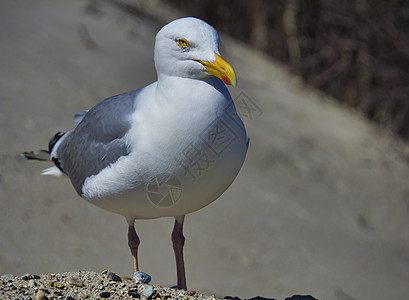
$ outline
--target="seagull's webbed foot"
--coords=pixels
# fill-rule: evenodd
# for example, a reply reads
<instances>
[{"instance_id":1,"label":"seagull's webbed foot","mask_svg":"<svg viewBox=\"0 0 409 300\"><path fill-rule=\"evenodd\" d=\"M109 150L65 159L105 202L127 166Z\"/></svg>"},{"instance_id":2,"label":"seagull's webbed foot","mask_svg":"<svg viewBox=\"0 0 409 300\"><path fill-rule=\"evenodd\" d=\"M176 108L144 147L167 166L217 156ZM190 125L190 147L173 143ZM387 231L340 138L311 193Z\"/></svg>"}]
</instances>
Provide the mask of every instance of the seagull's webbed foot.
<instances>
[{"instance_id":1,"label":"seagull's webbed foot","mask_svg":"<svg viewBox=\"0 0 409 300\"><path fill-rule=\"evenodd\" d=\"M187 290L186 281L184 262L183 253L183 249L185 238L183 235L183 229L184 215L182 216L175 217L175 222L172 234L172 242L176 260L177 274L177 285L178 289Z\"/></svg>"}]
</instances>

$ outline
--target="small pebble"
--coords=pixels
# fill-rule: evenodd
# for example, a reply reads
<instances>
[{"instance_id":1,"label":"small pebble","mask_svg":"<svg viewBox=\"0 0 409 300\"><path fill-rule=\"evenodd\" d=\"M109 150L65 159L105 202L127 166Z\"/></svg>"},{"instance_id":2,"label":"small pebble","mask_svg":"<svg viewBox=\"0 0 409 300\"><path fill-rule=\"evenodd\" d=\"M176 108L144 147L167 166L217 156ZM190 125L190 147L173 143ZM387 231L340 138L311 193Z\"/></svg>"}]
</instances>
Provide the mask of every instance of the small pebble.
<instances>
[{"instance_id":1,"label":"small pebble","mask_svg":"<svg viewBox=\"0 0 409 300\"><path fill-rule=\"evenodd\" d=\"M32 275L30 274L25 274L21 276L20 279L25 280L27 280L32 279Z\"/></svg>"},{"instance_id":2,"label":"small pebble","mask_svg":"<svg viewBox=\"0 0 409 300\"><path fill-rule=\"evenodd\" d=\"M59 289L63 289L64 288L64 284L60 282L56 281L58 282L54 282L53 285L55 287Z\"/></svg>"},{"instance_id":3,"label":"small pebble","mask_svg":"<svg viewBox=\"0 0 409 300\"><path fill-rule=\"evenodd\" d=\"M46 300L49 298L45 295L44 291L40 290L39 290L36 295L36 299L39 300Z\"/></svg>"},{"instance_id":4,"label":"small pebble","mask_svg":"<svg viewBox=\"0 0 409 300\"><path fill-rule=\"evenodd\" d=\"M144 286L143 290L143 294L146 298L150 298L155 292L155 291L152 285L147 284L147 285Z\"/></svg>"},{"instance_id":5,"label":"small pebble","mask_svg":"<svg viewBox=\"0 0 409 300\"><path fill-rule=\"evenodd\" d=\"M107 274L108 272L108 270L104 270L100 273L103 275Z\"/></svg>"},{"instance_id":6,"label":"small pebble","mask_svg":"<svg viewBox=\"0 0 409 300\"><path fill-rule=\"evenodd\" d=\"M132 296L130 297L135 297L139 298L138 290L136 289L132 290L130 290L128 291L128 295Z\"/></svg>"},{"instance_id":7,"label":"small pebble","mask_svg":"<svg viewBox=\"0 0 409 300\"><path fill-rule=\"evenodd\" d=\"M33 287L37 285L34 279L30 279L28 282L28 287Z\"/></svg>"},{"instance_id":8,"label":"small pebble","mask_svg":"<svg viewBox=\"0 0 409 300\"><path fill-rule=\"evenodd\" d=\"M98 295L102 298L108 298L112 295L111 294L110 292L103 292Z\"/></svg>"},{"instance_id":9,"label":"small pebble","mask_svg":"<svg viewBox=\"0 0 409 300\"><path fill-rule=\"evenodd\" d=\"M81 287L85 286L84 285L83 281L76 277L70 277L68 280L69 285L74 286Z\"/></svg>"},{"instance_id":10,"label":"small pebble","mask_svg":"<svg viewBox=\"0 0 409 300\"><path fill-rule=\"evenodd\" d=\"M187 295L192 296L196 294L196 291L187 291Z\"/></svg>"},{"instance_id":11,"label":"small pebble","mask_svg":"<svg viewBox=\"0 0 409 300\"><path fill-rule=\"evenodd\" d=\"M167 293L164 293L160 295L162 298L167 298L171 297L171 294Z\"/></svg>"},{"instance_id":12,"label":"small pebble","mask_svg":"<svg viewBox=\"0 0 409 300\"><path fill-rule=\"evenodd\" d=\"M138 271L134 273L133 279L134 279L136 283L146 283L146 284L150 282L151 280L151 276L146 273L141 271Z\"/></svg>"},{"instance_id":13,"label":"small pebble","mask_svg":"<svg viewBox=\"0 0 409 300\"><path fill-rule=\"evenodd\" d=\"M119 282L123 280L119 277L119 276L112 272L111 271L108 275L108 278L113 281Z\"/></svg>"},{"instance_id":14,"label":"small pebble","mask_svg":"<svg viewBox=\"0 0 409 300\"><path fill-rule=\"evenodd\" d=\"M75 300L75 298L71 296L68 296L64 299L69 300Z\"/></svg>"}]
</instances>

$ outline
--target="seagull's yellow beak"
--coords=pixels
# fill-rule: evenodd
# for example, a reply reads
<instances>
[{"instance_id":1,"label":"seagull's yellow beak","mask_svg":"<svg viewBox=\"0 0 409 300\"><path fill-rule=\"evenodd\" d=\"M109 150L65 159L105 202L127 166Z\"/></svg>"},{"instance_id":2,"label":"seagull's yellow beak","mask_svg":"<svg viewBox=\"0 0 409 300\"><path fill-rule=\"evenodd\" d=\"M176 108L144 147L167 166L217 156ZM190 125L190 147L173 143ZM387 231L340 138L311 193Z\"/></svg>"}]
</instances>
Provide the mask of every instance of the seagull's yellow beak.
<instances>
[{"instance_id":1,"label":"seagull's yellow beak","mask_svg":"<svg viewBox=\"0 0 409 300\"><path fill-rule=\"evenodd\" d=\"M216 52L216 60L213 62L197 60L202 64L203 64L209 74L213 75L219 78L226 84L231 85L234 87L238 86L237 85L237 81L236 74L232 66L219 55Z\"/></svg>"}]
</instances>

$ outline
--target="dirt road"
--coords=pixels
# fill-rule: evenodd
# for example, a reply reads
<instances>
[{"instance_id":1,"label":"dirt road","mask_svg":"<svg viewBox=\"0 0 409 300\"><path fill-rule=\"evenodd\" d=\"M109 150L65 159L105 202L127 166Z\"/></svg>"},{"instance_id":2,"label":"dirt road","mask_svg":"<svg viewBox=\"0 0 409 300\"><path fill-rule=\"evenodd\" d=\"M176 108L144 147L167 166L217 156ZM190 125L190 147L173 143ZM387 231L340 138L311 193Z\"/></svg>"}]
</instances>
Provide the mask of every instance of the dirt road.
<instances>
[{"instance_id":1,"label":"dirt road","mask_svg":"<svg viewBox=\"0 0 409 300\"><path fill-rule=\"evenodd\" d=\"M225 37L222 41L222 53L237 70L240 87L231 90L248 130L251 141L247 160L237 180L217 202L186 217L186 258L188 285L190 289L217 295L237 295L241 297L268 296L280 299L291 294L310 294L320 299L405 299L409 292L409 165L392 138L348 109L338 106L319 93L302 87L285 69L254 51ZM106 97L141 87L155 80L152 52L155 32L161 27L152 21L128 15L107 3L91 8L86 1L53 1L3 0L0 7L0 273L24 274L107 269L122 275L132 275L132 263L126 240L126 222L122 217L100 210L78 197L68 181L38 175L50 164L20 160L19 152L46 147L49 137L59 130L69 130L73 125L71 117L77 112L91 107ZM152 275L154 284L175 285L176 276L170 235L173 219L136 222L141 239L140 258L142 270Z\"/></svg>"}]
</instances>

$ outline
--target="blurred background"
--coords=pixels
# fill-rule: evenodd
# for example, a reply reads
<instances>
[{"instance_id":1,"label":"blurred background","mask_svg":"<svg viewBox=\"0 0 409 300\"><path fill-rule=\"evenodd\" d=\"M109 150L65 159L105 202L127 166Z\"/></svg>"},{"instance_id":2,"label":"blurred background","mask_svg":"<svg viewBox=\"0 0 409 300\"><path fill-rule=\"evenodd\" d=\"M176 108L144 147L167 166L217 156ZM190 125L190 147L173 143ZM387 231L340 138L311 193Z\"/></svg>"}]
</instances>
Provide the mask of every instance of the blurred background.
<instances>
[{"instance_id":1,"label":"blurred background","mask_svg":"<svg viewBox=\"0 0 409 300\"><path fill-rule=\"evenodd\" d=\"M0 7L0 274L50 273L81 270L101 271L107 269L121 275L132 275L132 262L126 240L127 224L123 218L90 205L77 196L69 181L40 176L41 170L52 164L22 160L18 154L22 151L45 148L52 134L73 128L71 118L77 111L88 109L107 97L144 86L157 79L153 59L154 36L160 27L179 16L198 16L213 25L221 34L221 53L237 70L239 86L230 90L251 138L247 159L237 179L221 198L207 207L185 218L187 284L190 289L219 296L232 295L247 298L259 295L281 299L294 294L310 294L319 299L406 299L409 292L409 192L408 136L409 3L405 1L304 1L290 0L264 1L100 0L50 1L2 0ZM156 284L174 285L176 280L175 266L170 238L172 218L136 222L141 241L140 262L142 270L150 274Z\"/></svg>"}]
</instances>

